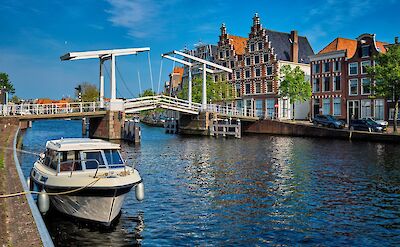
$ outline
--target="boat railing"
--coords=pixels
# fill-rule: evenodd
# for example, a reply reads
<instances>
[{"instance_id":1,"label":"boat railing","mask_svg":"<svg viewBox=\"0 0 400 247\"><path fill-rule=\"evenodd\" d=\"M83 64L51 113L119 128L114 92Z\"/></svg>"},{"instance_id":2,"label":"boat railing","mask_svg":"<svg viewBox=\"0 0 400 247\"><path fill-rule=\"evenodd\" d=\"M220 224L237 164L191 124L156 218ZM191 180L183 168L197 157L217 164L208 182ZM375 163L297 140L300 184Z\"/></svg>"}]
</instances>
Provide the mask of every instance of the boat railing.
<instances>
[{"instance_id":1,"label":"boat railing","mask_svg":"<svg viewBox=\"0 0 400 247\"><path fill-rule=\"evenodd\" d=\"M96 177L99 169L100 168L100 164L98 160L96 159L81 159L79 160L70 160L64 161L59 163L58 172L62 172L61 170L61 166L64 164L72 164L69 170L63 170L63 172L65 171L69 171L70 173L70 177L72 177L73 172L76 171L76 166L79 162L80 163L82 167L82 162L96 162L97 165L94 177ZM82 168L81 169L82 171Z\"/></svg>"}]
</instances>

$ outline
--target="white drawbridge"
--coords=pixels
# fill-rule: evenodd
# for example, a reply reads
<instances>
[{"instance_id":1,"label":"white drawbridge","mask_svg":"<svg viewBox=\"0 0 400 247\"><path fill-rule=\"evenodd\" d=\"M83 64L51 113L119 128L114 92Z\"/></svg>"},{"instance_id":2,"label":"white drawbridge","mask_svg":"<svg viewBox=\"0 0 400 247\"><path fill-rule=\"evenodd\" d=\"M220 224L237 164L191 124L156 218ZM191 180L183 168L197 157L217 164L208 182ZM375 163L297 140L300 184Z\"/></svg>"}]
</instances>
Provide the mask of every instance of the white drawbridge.
<instances>
[{"instance_id":1,"label":"white drawbridge","mask_svg":"<svg viewBox=\"0 0 400 247\"><path fill-rule=\"evenodd\" d=\"M201 104L195 103L180 99L168 96L162 95L157 95L155 96L150 96L137 98L133 99L129 99L124 102L125 113L134 113L139 112L145 110L150 110L158 108L176 111L191 114L195 114L195 115L199 114L201 108Z\"/></svg>"}]
</instances>

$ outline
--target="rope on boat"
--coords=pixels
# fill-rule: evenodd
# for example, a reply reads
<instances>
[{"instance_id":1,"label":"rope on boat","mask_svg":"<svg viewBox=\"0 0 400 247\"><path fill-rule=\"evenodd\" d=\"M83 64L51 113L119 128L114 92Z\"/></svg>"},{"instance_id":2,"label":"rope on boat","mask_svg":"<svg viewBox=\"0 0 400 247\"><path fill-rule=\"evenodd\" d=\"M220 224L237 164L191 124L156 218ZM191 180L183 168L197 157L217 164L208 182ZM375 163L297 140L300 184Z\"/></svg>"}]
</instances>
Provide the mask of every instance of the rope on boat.
<instances>
[{"instance_id":1,"label":"rope on boat","mask_svg":"<svg viewBox=\"0 0 400 247\"><path fill-rule=\"evenodd\" d=\"M77 192L93 185L98 182L101 178L99 176L99 178L82 187L81 187L71 190L60 192L46 192L32 191L28 191L18 192L10 194L4 194L0 195L0 199L9 198L11 197L20 196L28 194L46 194L50 196L62 195L69 194L76 192Z\"/></svg>"}]
</instances>

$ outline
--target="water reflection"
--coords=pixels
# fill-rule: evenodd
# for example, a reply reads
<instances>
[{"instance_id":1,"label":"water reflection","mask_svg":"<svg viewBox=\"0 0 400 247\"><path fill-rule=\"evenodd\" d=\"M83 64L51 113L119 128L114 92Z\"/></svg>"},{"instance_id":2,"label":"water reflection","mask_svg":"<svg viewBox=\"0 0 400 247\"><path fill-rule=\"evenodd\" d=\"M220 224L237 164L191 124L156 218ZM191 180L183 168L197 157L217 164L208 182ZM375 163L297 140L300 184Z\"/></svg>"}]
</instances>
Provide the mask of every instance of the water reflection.
<instances>
[{"instance_id":1,"label":"water reflection","mask_svg":"<svg viewBox=\"0 0 400 247\"><path fill-rule=\"evenodd\" d=\"M52 230L52 235L58 245L76 244L83 245L175 245L359 245L367 246L394 245L400 242L400 153L398 146L372 143L363 143L320 139L261 136L244 136L241 140L188 137L164 134L162 129L142 127L143 139L140 145L129 145L122 143L124 157L140 171L145 183L145 200L138 204L133 193L128 195L120 218L112 229L104 230L55 215L46 221ZM49 121L35 123L32 129L28 130L24 138L24 149L39 151L47 139L76 136L80 134L80 122ZM31 168L32 159L22 154L25 174Z\"/></svg>"}]
</instances>

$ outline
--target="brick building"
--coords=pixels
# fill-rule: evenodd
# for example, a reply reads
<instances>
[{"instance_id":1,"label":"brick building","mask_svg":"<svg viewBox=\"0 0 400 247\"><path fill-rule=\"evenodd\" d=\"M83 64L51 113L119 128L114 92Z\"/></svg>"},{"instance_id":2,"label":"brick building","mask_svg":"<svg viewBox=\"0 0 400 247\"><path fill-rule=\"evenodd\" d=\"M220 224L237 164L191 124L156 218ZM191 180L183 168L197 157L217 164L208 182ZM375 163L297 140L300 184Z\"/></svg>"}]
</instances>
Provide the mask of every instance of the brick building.
<instances>
[{"instance_id":1,"label":"brick building","mask_svg":"<svg viewBox=\"0 0 400 247\"><path fill-rule=\"evenodd\" d=\"M336 38L316 55L310 57L311 73L312 99L310 103L312 117L318 114L330 114L335 116L348 122L352 118L374 117L379 120L388 118L388 111L385 99L373 97L371 90L372 81L367 75L366 70L366 66L374 65L373 56L381 52L386 52L385 43L376 41L374 34L364 34L359 36L356 40L340 38Z\"/></svg>"},{"instance_id":2,"label":"brick building","mask_svg":"<svg viewBox=\"0 0 400 247\"><path fill-rule=\"evenodd\" d=\"M262 27L259 16L256 14L253 18L253 24L247 38L229 34L224 23L221 27L221 31L217 48L217 55L215 62L226 67L233 69L233 74L223 73L214 76L216 82L223 80L230 82L235 88L234 92L235 101L226 103L234 107L243 108L247 111L256 111L258 116L262 117L286 119L292 117L291 106L288 98L279 98L279 72L281 67L287 64L293 67L298 66L310 77L309 56L315 55L306 37L298 36L297 31L293 31L289 33L278 32L269 30ZM296 119L307 118L309 111L309 103L296 105Z\"/></svg>"},{"instance_id":3,"label":"brick building","mask_svg":"<svg viewBox=\"0 0 400 247\"><path fill-rule=\"evenodd\" d=\"M182 82L182 80L184 69L183 67L174 67L173 71L169 74L169 80L165 85L165 93L169 94L171 96L175 96L178 91L180 90Z\"/></svg>"}]
</instances>

